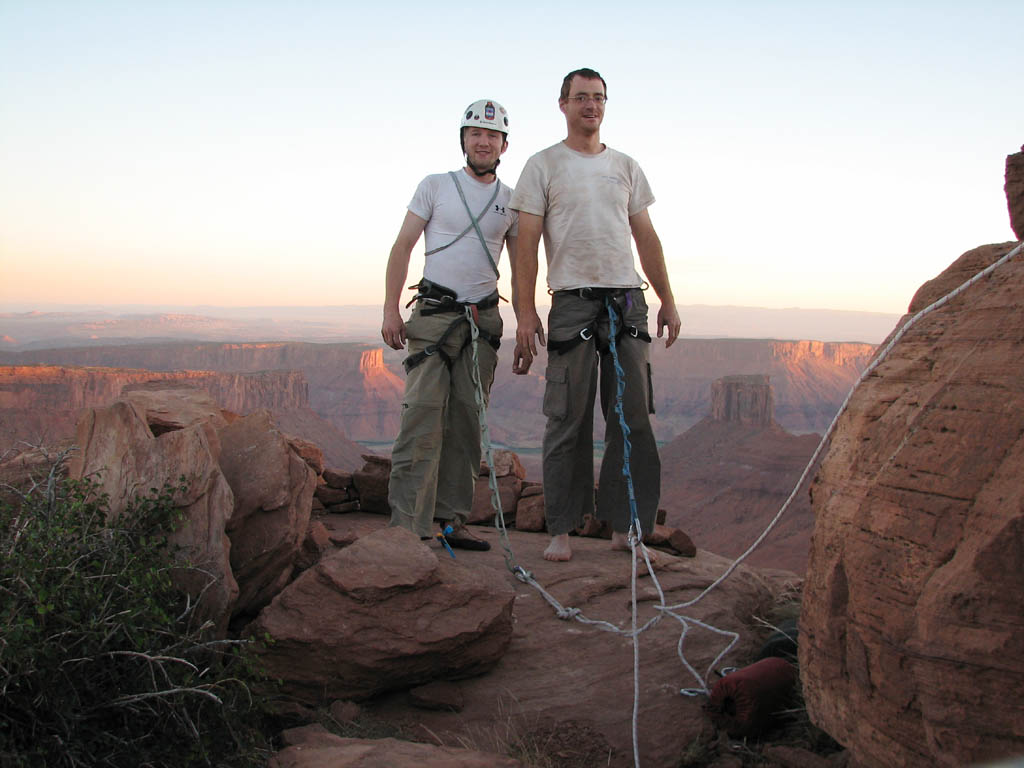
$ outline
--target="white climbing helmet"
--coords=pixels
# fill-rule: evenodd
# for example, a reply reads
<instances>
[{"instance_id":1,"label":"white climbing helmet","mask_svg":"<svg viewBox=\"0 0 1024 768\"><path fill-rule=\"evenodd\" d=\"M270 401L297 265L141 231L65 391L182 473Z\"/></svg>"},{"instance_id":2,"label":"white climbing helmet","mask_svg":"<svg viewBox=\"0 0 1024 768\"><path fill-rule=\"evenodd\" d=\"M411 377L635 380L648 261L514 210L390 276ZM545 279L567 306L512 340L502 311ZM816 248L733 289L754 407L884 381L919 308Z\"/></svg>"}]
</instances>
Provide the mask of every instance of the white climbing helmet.
<instances>
[{"instance_id":1,"label":"white climbing helmet","mask_svg":"<svg viewBox=\"0 0 1024 768\"><path fill-rule=\"evenodd\" d=\"M480 127L501 132L507 136L509 129L508 113L501 104L493 100L482 99L472 103L464 110L461 122L460 129L468 127Z\"/></svg>"}]
</instances>

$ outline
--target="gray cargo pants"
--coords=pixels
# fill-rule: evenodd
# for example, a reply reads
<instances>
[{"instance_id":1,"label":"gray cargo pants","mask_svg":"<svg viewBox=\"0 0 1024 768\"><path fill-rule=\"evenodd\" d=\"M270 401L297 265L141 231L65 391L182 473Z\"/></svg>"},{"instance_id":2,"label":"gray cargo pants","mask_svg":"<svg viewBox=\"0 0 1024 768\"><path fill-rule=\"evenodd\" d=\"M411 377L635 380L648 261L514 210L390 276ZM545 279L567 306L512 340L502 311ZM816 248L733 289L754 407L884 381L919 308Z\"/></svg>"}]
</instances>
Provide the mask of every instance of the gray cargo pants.
<instances>
[{"instance_id":1,"label":"gray cargo pants","mask_svg":"<svg viewBox=\"0 0 1024 768\"><path fill-rule=\"evenodd\" d=\"M549 345L573 339L585 328L594 329L593 337L559 353L549 349L543 410L547 420L543 444L543 473L547 530L552 536L567 533L582 524L583 515L594 512L593 433L593 410L600 378L601 406L605 419L605 451L600 468L597 517L610 523L615 532L627 532L630 524L628 489L623 470L623 437L616 408L616 377L611 352L598 353L598 349L608 349L609 319L604 299L586 299L573 292L555 292L548 320ZM652 531L660 496L660 461L649 415L654 412L649 360L649 342L627 332L617 341L617 351L624 374L623 412L630 431L631 456L630 463L639 521L644 532ZM632 289L614 300L621 309L625 325L647 334L647 306L641 289Z\"/></svg>"},{"instance_id":2,"label":"gray cargo pants","mask_svg":"<svg viewBox=\"0 0 1024 768\"><path fill-rule=\"evenodd\" d=\"M472 373L472 347L463 345L470 335L469 323L462 322L447 338L442 348L453 360L450 371L441 355L432 355L408 373L402 407L400 430L392 451L392 468L389 485L390 525L400 525L423 537L436 533L432 519L465 521L471 508L475 483L481 461L481 439ZM437 342L458 314L446 313L421 316L422 301L417 303L407 323L408 352L412 355ZM482 338L478 340L478 356L484 396L487 402L497 360L496 350ZM502 321L497 307L479 311L478 326L497 338L502 334Z\"/></svg>"}]
</instances>

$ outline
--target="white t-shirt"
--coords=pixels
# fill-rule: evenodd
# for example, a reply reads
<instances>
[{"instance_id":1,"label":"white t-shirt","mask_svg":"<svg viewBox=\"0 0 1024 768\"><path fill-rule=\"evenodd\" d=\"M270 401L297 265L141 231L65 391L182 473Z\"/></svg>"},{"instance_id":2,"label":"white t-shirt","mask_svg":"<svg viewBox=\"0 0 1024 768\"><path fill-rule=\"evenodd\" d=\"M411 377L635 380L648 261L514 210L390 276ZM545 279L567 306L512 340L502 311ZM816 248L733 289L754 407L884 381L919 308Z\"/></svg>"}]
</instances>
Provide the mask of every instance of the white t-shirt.
<instances>
[{"instance_id":1,"label":"white t-shirt","mask_svg":"<svg viewBox=\"0 0 1024 768\"><path fill-rule=\"evenodd\" d=\"M559 290L587 287L637 287L643 283L635 268L629 218L646 209L655 199L645 176L634 159L609 147L594 155L579 153L560 142L528 158L508 207L544 217L543 236L548 265L547 279L549 288Z\"/></svg>"},{"instance_id":2,"label":"white t-shirt","mask_svg":"<svg viewBox=\"0 0 1024 768\"><path fill-rule=\"evenodd\" d=\"M477 302L496 291L496 277L475 229L471 229L450 247L425 257L424 278L453 290L461 302ZM428 222L424 231L426 252L450 243L472 223L451 176L446 173L429 175L421 181L408 207L409 211ZM492 259L498 265L506 235L516 236L518 216L508 205L513 190L499 181L489 184L481 183L461 169L457 173L467 203L478 221ZM484 211L495 190L494 183L500 184L497 196Z\"/></svg>"}]
</instances>

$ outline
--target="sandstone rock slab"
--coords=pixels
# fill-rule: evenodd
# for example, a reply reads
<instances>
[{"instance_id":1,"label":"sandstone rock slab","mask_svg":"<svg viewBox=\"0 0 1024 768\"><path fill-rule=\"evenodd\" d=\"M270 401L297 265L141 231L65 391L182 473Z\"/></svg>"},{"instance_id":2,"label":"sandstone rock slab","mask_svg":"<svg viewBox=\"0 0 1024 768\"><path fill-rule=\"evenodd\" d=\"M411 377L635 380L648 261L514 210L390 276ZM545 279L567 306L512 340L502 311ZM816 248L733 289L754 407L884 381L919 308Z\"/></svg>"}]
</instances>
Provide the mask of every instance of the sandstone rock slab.
<instances>
[{"instance_id":1,"label":"sandstone rock slab","mask_svg":"<svg viewBox=\"0 0 1024 768\"><path fill-rule=\"evenodd\" d=\"M390 507L388 501L388 493L391 464L390 458L386 458L366 453L363 457L365 463L361 469L353 473L353 483L358 493L360 504L360 508L364 511L382 514L390 514Z\"/></svg>"},{"instance_id":2,"label":"sandstone rock slab","mask_svg":"<svg viewBox=\"0 0 1024 768\"><path fill-rule=\"evenodd\" d=\"M321 520L311 520L307 529L307 533L303 540L300 551L294 564L297 570L305 570L316 564L326 551L332 548L329 531Z\"/></svg>"},{"instance_id":3,"label":"sandstone rock slab","mask_svg":"<svg viewBox=\"0 0 1024 768\"><path fill-rule=\"evenodd\" d=\"M234 494L234 508L228 524L228 533L231 539L231 564L240 589L236 613L254 613L273 598L288 580L309 525L316 474L292 447L286 437L276 429L268 411L258 411L221 429L219 433L221 444L220 466Z\"/></svg>"},{"instance_id":4,"label":"sandstone rock slab","mask_svg":"<svg viewBox=\"0 0 1024 768\"><path fill-rule=\"evenodd\" d=\"M111 515L115 518L123 513L132 498L167 485L178 486L183 477L187 489L175 499L184 513L185 522L170 538L180 549L178 558L192 565L175 573L176 581L194 598L201 598L197 616L213 621L220 635L226 633L228 617L238 597L239 589L230 564L230 544L225 528L234 504L233 493L219 466L220 445L213 417L208 421L194 421L191 393L182 399L182 412L173 416L175 397L168 393L161 398L160 425L189 423L154 436L147 421L147 407L128 400L121 400L105 408L89 408L83 411L77 426L76 443L80 450L72 456L68 475L74 479L88 477L98 481L101 492L108 494Z\"/></svg>"},{"instance_id":5,"label":"sandstone rock slab","mask_svg":"<svg viewBox=\"0 0 1024 768\"><path fill-rule=\"evenodd\" d=\"M335 469L329 468L324 468L322 475L324 480L328 487L340 490L347 490L352 484L352 474Z\"/></svg>"},{"instance_id":6,"label":"sandstone rock slab","mask_svg":"<svg viewBox=\"0 0 1024 768\"><path fill-rule=\"evenodd\" d=\"M314 442L294 435L285 435L286 440L299 457L303 459L316 475L320 475L324 470L324 459L323 452L319 446Z\"/></svg>"},{"instance_id":7,"label":"sandstone rock slab","mask_svg":"<svg viewBox=\"0 0 1024 768\"><path fill-rule=\"evenodd\" d=\"M522 531L543 531L546 527L544 495L540 493L525 497L521 496L515 508L515 529Z\"/></svg>"},{"instance_id":8,"label":"sandstone rock slab","mask_svg":"<svg viewBox=\"0 0 1024 768\"><path fill-rule=\"evenodd\" d=\"M485 476L477 478L475 485L472 506L467 522L476 524L493 522L496 515L489 483L489 478ZM497 485L501 507L505 519L510 520L516 509L522 484L521 480L512 473L497 477Z\"/></svg>"},{"instance_id":9,"label":"sandstone rock slab","mask_svg":"<svg viewBox=\"0 0 1024 768\"><path fill-rule=\"evenodd\" d=\"M813 721L850 749L852 765L896 764L913 767L977 764L1024 752L1024 587L1019 566L1024 559L1024 357L1024 327L1019 308L1024 299L1024 261L1011 261L913 326L851 398L811 489L815 522L801 614L800 662L806 703ZM927 306L1009 250L1013 243L974 248L919 290L910 311Z\"/></svg>"},{"instance_id":10,"label":"sandstone rock slab","mask_svg":"<svg viewBox=\"0 0 1024 768\"><path fill-rule=\"evenodd\" d=\"M271 758L268 768L398 768L402 766L415 766L419 768L522 768L522 763L515 759L481 751L404 741L391 738L379 739L355 739L336 736L324 730L294 729L286 733L291 744Z\"/></svg>"},{"instance_id":11,"label":"sandstone rock slab","mask_svg":"<svg viewBox=\"0 0 1024 768\"><path fill-rule=\"evenodd\" d=\"M496 477L514 476L520 480L526 480L526 471L516 453L505 449L497 449L492 451L492 457L494 465L494 473ZM485 476L491 472L486 462L486 457L482 460L479 474Z\"/></svg>"},{"instance_id":12,"label":"sandstone rock slab","mask_svg":"<svg viewBox=\"0 0 1024 768\"><path fill-rule=\"evenodd\" d=\"M507 648L511 638L513 590L497 571L438 556L413 534L399 527L383 528L326 557L291 583L264 609L250 628L257 637L268 631L275 642L261 653L270 675L283 680L283 692L301 702L316 705L339 699L363 699L384 691L418 685L440 679L455 679L479 674L495 666Z\"/></svg>"},{"instance_id":13,"label":"sandstone rock slab","mask_svg":"<svg viewBox=\"0 0 1024 768\"><path fill-rule=\"evenodd\" d=\"M202 422L208 422L217 428L227 425L225 413L206 390L185 383L179 384L162 381L127 384L121 392L120 399L133 403L144 412L146 421L155 436Z\"/></svg>"},{"instance_id":14,"label":"sandstone rock slab","mask_svg":"<svg viewBox=\"0 0 1024 768\"><path fill-rule=\"evenodd\" d=\"M1006 161L1004 190L1006 195L1009 212L1011 227L1018 240L1024 240L1024 146L1021 146L1022 151L1007 156Z\"/></svg>"}]
</instances>

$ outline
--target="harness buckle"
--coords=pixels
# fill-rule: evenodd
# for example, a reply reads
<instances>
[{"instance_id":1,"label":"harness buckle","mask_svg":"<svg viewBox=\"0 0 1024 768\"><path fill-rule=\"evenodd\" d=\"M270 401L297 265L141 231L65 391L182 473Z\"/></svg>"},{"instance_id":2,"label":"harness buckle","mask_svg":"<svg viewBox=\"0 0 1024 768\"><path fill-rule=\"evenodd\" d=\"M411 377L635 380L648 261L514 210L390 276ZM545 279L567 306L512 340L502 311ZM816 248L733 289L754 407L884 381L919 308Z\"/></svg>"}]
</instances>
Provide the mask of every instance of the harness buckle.
<instances>
[{"instance_id":1,"label":"harness buckle","mask_svg":"<svg viewBox=\"0 0 1024 768\"><path fill-rule=\"evenodd\" d=\"M593 331L588 327L584 327L579 333L580 338L584 340L584 341L588 341L593 338Z\"/></svg>"},{"instance_id":2,"label":"harness buckle","mask_svg":"<svg viewBox=\"0 0 1024 768\"><path fill-rule=\"evenodd\" d=\"M638 338L638 330L636 326L630 326L629 329L629 334L634 338Z\"/></svg>"}]
</instances>

